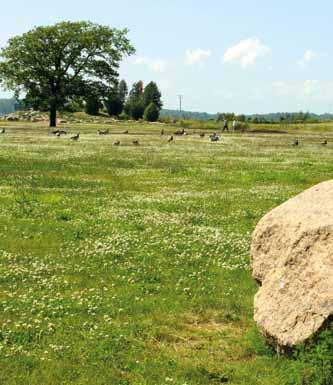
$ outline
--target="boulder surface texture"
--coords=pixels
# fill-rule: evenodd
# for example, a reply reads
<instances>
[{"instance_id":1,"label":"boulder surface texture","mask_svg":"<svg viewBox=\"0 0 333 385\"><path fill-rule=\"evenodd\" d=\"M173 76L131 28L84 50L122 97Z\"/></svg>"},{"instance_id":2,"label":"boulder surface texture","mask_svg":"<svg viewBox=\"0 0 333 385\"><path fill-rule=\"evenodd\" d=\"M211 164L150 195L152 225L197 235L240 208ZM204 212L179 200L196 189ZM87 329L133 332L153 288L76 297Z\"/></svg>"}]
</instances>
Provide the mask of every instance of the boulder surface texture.
<instances>
[{"instance_id":1,"label":"boulder surface texture","mask_svg":"<svg viewBox=\"0 0 333 385\"><path fill-rule=\"evenodd\" d=\"M254 319L264 336L273 342L279 347L292 347L307 340L320 330L333 313L333 180L316 185L276 208L262 218L254 231L251 248L252 268L253 276L261 285L254 299Z\"/></svg>"}]
</instances>

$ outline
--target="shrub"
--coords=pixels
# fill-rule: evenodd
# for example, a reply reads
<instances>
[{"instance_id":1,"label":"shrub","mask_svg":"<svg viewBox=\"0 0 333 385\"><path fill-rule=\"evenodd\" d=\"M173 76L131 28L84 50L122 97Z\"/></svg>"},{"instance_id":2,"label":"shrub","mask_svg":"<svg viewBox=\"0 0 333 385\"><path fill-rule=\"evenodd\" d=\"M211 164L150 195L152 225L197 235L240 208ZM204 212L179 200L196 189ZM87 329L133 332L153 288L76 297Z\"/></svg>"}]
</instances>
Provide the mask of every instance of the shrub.
<instances>
[{"instance_id":1,"label":"shrub","mask_svg":"<svg viewBox=\"0 0 333 385\"><path fill-rule=\"evenodd\" d=\"M132 119L137 120L143 117L144 112L144 108L143 99L141 98L133 98L129 100L125 106L125 110L124 108L125 113L131 117Z\"/></svg>"},{"instance_id":2,"label":"shrub","mask_svg":"<svg viewBox=\"0 0 333 385\"><path fill-rule=\"evenodd\" d=\"M155 103L151 102L146 108L144 112L144 119L147 121L151 122L155 122L158 120L159 116L159 110Z\"/></svg>"},{"instance_id":3,"label":"shrub","mask_svg":"<svg viewBox=\"0 0 333 385\"><path fill-rule=\"evenodd\" d=\"M129 118L129 114L128 116L127 113L123 111L118 117L119 120L129 120L130 116Z\"/></svg>"}]
</instances>

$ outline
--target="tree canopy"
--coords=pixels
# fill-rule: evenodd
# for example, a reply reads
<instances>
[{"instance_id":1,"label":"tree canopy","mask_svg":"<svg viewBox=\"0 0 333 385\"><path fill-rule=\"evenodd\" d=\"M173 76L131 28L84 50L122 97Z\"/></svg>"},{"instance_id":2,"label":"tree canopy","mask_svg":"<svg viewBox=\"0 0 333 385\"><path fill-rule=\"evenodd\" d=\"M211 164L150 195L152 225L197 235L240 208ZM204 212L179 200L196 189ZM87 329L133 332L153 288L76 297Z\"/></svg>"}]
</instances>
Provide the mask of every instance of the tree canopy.
<instances>
[{"instance_id":1,"label":"tree canopy","mask_svg":"<svg viewBox=\"0 0 333 385\"><path fill-rule=\"evenodd\" d=\"M145 88L144 91L144 95L143 93L145 107L148 107L153 102L159 111L162 108L163 104L161 100L161 93L158 88L156 83L152 81L153 82L148 83Z\"/></svg>"},{"instance_id":2,"label":"tree canopy","mask_svg":"<svg viewBox=\"0 0 333 385\"><path fill-rule=\"evenodd\" d=\"M72 99L76 97L83 97L90 94L91 89L98 89L101 95L105 94L110 86L117 83L119 63L125 55L132 55L135 51L127 37L128 29L121 30L83 21L81 22L63 22L50 26L38 27L22 35L10 39L7 46L0 51L0 80L6 89L15 91L16 98L23 93L27 102L34 107L50 111L50 126L56 126L56 111L61 108Z\"/></svg>"},{"instance_id":3,"label":"tree canopy","mask_svg":"<svg viewBox=\"0 0 333 385\"><path fill-rule=\"evenodd\" d=\"M125 110L126 114L136 120L141 119L143 116L145 107L144 102L144 86L142 81L141 80L135 83L134 83L130 91L129 96L127 102L125 106Z\"/></svg>"},{"instance_id":4,"label":"tree canopy","mask_svg":"<svg viewBox=\"0 0 333 385\"><path fill-rule=\"evenodd\" d=\"M128 92L128 88L126 83L125 80L121 80L119 84L118 84L109 91L107 98L105 102L105 106L110 116L116 116L122 113L125 103Z\"/></svg>"},{"instance_id":5,"label":"tree canopy","mask_svg":"<svg viewBox=\"0 0 333 385\"><path fill-rule=\"evenodd\" d=\"M145 117L146 120L153 121L157 121L161 109L163 104L161 100L161 93L158 88L156 82L150 82L144 87L143 81L139 81L134 83L130 91L128 99L125 106L125 111L127 115L136 120Z\"/></svg>"}]
</instances>

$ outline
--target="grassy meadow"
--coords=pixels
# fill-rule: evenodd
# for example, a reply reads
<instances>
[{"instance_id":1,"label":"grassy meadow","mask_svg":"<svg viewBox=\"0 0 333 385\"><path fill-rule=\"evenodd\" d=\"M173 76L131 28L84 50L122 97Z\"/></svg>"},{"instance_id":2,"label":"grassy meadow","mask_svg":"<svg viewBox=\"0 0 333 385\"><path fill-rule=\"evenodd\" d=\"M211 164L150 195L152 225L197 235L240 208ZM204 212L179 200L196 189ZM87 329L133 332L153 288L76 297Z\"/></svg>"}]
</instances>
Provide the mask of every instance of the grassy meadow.
<instances>
[{"instance_id":1,"label":"grassy meadow","mask_svg":"<svg viewBox=\"0 0 333 385\"><path fill-rule=\"evenodd\" d=\"M200 139L198 130L190 130L188 135L167 143L167 138L176 128L168 125L121 123L105 126L95 123L70 124L70 132L82 134L78 142L70 141L69 136L52 136L45 124L5 123L6 132L0 139L0 385L167 385L244 384L273 385L324 384L312 380L316 374L310 361L279 356L266 346L252 320L252 305L257 286L251 277L249 253L251 234L258 220L269 210L313 184L333 178L333 126L295 128L290 134L227 133L219 143L210 143L207 135ZM110 128L111 135L97 136L96 129ZM290 145L295 136L301 141L297 149ZM330 143L326 147L319 145L325 136ZM139 147L132 144L132 139L139 139ZM111 144L118 139L122 142L118 147ZM159 135L163 126L166 135Z\"/></svg>"}]
</instances>

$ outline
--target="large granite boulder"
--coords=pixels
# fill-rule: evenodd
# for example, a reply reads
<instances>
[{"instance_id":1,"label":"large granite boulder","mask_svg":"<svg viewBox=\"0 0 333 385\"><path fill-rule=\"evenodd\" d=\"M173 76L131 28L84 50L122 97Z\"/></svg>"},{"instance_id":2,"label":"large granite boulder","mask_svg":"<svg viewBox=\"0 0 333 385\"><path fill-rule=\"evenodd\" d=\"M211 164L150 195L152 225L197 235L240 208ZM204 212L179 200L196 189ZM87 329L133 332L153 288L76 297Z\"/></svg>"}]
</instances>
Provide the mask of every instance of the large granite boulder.
<instances>
[{"instance_id":1,"label":"large granite boulder","mask_svg":"<svg viewBox=\"0 0 333 385\"><path fill-rule=\"evenodd\" d=\"M262 218L254 231L251 250L253 276L261 285L254 299L254 318L263 335L282 348L292 347L307 340L321 328L333 313L333 181L327 181L309 189L273 210Z\"/></svg>"}]
</instances>

